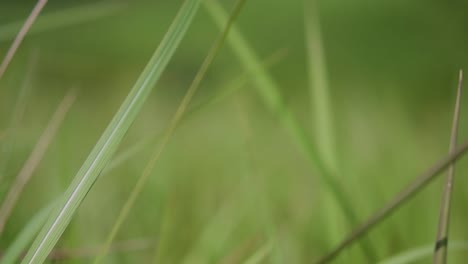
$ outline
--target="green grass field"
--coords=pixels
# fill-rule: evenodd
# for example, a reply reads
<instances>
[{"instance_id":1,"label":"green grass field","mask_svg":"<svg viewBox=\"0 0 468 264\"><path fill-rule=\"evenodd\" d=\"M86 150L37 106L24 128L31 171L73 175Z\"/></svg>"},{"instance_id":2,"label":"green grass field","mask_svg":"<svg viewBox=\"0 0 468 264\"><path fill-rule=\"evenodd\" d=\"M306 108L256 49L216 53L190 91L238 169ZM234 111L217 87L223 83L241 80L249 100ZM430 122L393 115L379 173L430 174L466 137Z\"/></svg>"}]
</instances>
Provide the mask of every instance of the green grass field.
<instances>
[{"instance_id":1,"label":"green grass field","mask_svg":"<svg viewBox=\"0 0 468 264\"><path fill-rule=\"evenodd\" d=\"M331 251L358 226L383 207L418 176L448 155L459 69L468 69L467 3L441 3L437 1L319 1L243 0L111 1L48 1L0 79L0 263L206 263L313 263ZM445 172L362 237L340 253L331 263L431 263L445 178ZM450 219L448 263L463 263L468 255L468 230L466 158L456 164ZM0 2L0 63L37 1ZM464 142L468 132L466 95L462 94L458 143ZM4 210L10 195L17 195L7 215ZM14 189L21 175L28 178L21 189Z\"/></svg>"}]
</instances>

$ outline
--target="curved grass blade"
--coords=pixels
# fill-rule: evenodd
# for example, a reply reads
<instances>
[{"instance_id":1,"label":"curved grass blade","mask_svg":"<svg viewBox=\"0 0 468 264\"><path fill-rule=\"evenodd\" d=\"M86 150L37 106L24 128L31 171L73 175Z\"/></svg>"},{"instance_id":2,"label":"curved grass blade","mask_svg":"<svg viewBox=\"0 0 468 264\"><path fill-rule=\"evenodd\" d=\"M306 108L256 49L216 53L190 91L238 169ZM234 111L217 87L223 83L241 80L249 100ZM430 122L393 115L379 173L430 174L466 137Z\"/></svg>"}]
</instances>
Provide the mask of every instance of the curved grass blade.
<instances>
[{"instance_id":1,"label":"curved grass blade","mask_svg":"<svg viewBox=\"0 0 468 264\"><path fill-rule=\"evenodd\" d=\"M39 17L37 19L33 26L29 29L28 35L32 35L55 29L78 24L94 20L117 13L117 11L122 10L123 5L120 3L103 1L102 2L79 6L57 11L44 13ZM20 30L22 23L18 21L6 24L7 25L0 25L0 42L6 41L14 38L18 31Z\"/></svg>"},{"instance_id":2,"label":"curved grass blade","mask_svg":"<svg viewBox=\"0 0 468 264\"><path fill-rule=\"evenodd\" d=\"M46 4L48 0L38 0L38 1L28 17L19 31L10 47L7 52L0 66L0 79L2 78L8 66L27 33Z\"/></svg>"},{"instance_id":3,"label":"curved grass blade","mask_svg":"<svg viewBox=\"0 0 468 264\"><path fill-rule=\"evenodd\" d=\"M74 91L69 91L61 102L52 116L41 136L39 138L35 146L14 181L0 207L0 237L8 220L8 219L16 204L25 186L31 178L34 172L44 156L49 146L56 134L66 116L76 97Z\"/></svg>"},{"instance_id":4,"label":"curved grass blade","mask_svg":"<svg viewBox=\"0 0 468 264\"><path fill-rule=\"evenodd\" d=\"M410 184L405 188L388 203L374 214L365 222L352 231L350 235L345 238L341 243L330 252L315 263L327 263L331 261L341 253L346 248L357 241L371 229L387 217L426 186L427 184L454 162L461 158L468 150L468 140L450 154L446 157L440 160L434 165L426 171L420 175Z\"/></svg>"},{"instance_id":5,"label":"curved grass blade","mask_svg":"<svg viewBox=\"0 0 468 264\"><path fill-rule=\"evenodd\" d=\"M433 253L434 248L432 244L426 246L415 248L391 257L378 263L379 264L408 264L417 262L430 257ZM453 252L457 251L468 251L468 241L452 241L452 243L448 246L448 250Z\"/></svg>"},{"instance_id":6,"label":"curved grass blade","mask_svg":"<svg viewBox=\"0 0 468 264\"><path fill-rule=\"evenodd\" d=\"M443 264L447 263L447 256L448 234L450 218L451 201L451 197L453 185L454 169L454 162L448 168L444 191L442 196L438 228L434 252L433 263L438 264ZM463 73L460 69L454 114L453 119L449 151L451 154L456 147L458 135L459 119L461 105L461 101L463 78Z\"/></svg>"},{"instance_id":7,"label":"curved grass blade","mask_svg":"<svg viewBox=\"0 0 468 264\"><path fill-rule=\"evenodd\" d=\"M134 204L138 196L141 192L146 182L170 139L185 113L188 106L210 66L218 54L222 47L230 29L234 21L240 12L246 0L238 0L230 17L222 33L210 50L193 80L169 125L165 131L160 145L152 155L141 176L138 180L128 199L124 205L106 241L106 244L102 252L96 259L94 263L100 263L108 248L114 239Z\"/></svg>"},{"instance_id":8,"label":"curved grass blade","mask_svg":"<svg viewBox=\"0 0 468 264\"><path fill-rule=\"evenodd\" d=\"M261 64L257 55L236 27L233 28L228 38L228 41L243 67L253 76L252 78L261 97L272 112L276 114L283 125L290 133L293 139L296 143L304 152L312 165L317 171L323 181L327 191L335 198L350 225L354 225L358 222L356 214L344 189L333 171L328 168L324 161L317 151L316 146L310 141L305 130L299 123L293 114L287 107L285 102L280 92L280 88L270 75ZM226 13L218 2L213 0L206 0L204 3L206 8L218 27L223 24L226 19ZM362 246L368 257L372 258L373 252L372 247L368 244L364 242ZM370 263L374 260L369 259Z\"/></svg>"},{"instance_id":9,"label":"curved grass blade","mask_svg":"<svg viewBox=\"0 0 468 264\"><path fill-rule=\"evenodd\" d=\"M162 41L125 100L84 163L76 175L74 179L65 193L64 197L49 218L34 242L27 254L22 263L42 263L50 252L60 237L71 220L72 216L83 200L117 148L128 129L136 117L140 109L171 58L186 32L199 6L199 0L187 0L181 8L179 12Z\"/></svg>"}]
</instances>

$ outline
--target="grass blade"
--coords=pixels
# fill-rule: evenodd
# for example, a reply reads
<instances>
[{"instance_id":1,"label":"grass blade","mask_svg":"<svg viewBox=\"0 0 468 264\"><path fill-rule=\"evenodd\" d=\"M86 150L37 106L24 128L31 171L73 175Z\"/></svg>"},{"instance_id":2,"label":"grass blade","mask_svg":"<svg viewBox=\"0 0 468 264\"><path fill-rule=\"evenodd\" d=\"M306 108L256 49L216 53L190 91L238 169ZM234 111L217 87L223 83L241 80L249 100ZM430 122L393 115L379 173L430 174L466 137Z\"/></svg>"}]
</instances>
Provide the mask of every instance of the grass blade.
<instances>
[{"instance_id":1,"label":"grass blade","mask_svg":"<svg viewBox=\"0 0 468 264\"><path fill-rule=\"evenodd\" d=\"M219 52L235 19L236 19L242 8L246 0L238 0L234 9L222 33L210 50L181 102L163 136L160 145L152 155L141 176L138 180L128 199L124 205L106 241L107 242L102 252L96 259L94 263L100 263L109 246L117 234L121 226L126 218L152 171L157 161L161 155L164 149L185 113L190 102L196 92L208 69Z\"/></svg>"},{"instance_id":2,"label":"grass blade","mask_svg":"<svg viewBox=\"0 0 468 264\"><path fill-rule=\"evenodd\" d=\"M115 151L157 81L171 58L186 32L199 6L199 0L187 0L181 8L179 12L159 46L118 111L82 166L67 190L62 200L53 212L37 237L22 263L42 263L46 258L71 220L74 213Z\"/></svg>"},{"instance_id":3,"label":"grass blade","mask_svg":"<svg viewBox=\"0 0 468 264\"><path fill-rule=\"evenodd\" d=\"M49 13L43 13L36 21L27 34L32 35L37 34L42 32L55 29L78 24L90 21L113 14L122 9L124 5L114 2L102 1L104 2L95 3L87 5L83 5ZM12 39L21 28L22 22L13 22L8 24L0 26L0 42L6 41Z\"/></svg>"},{"instance_id":4,"label":"grass blade","mask_svg":"<svg viewBox=\"0 0 468 264\"><path fill-rule=\"evenodd\" d=\"M405 188L388 203L369 218L368 220L358 227L335 248L329 253L320 259L317 263L327 263L331 261L341 253L341 251L350 246L354 242L358 240L372 228L378 224L421 190L440 173L465 154L468 149L468 141L465 141L460 147L453 151L454 152L442 159L430 168L415 179L410 185Z\"/></svg>"},{"instance_id":5,"label":"grass blade","mask_svg":"<svg viewBox=\"0 0 468 264\"><path fill-rule=\"evenodd\" d=\"M265 245L261 248L254 254L243 263L246 264L253 264L262 263L263 261L266 257L272 250L274 245L273 241L271 241Z\"/></svg>"},{"instance_id":6,"label":"grass blade","mask_svg":"<svg viewBox=\"0 0 468 264\"><path fill-rule=\"evenodd\" d=\"M38 166L55 136L68 111L72 105L75 99L75 93L72 91L66 95L57 108L39 139L38 140L30 155L19 172L13 184L10 188L0 208L0 237L2 233L9 217L26 184L27 184Z\"/></svg>"},{"instance_id":7,"label":"grass blade","mask_svg":"<svg viewBox=\"0 0 468 264\"><path fill-rule=\"evenodd\" d=\"M443 264L447 263L447 255L448 233L450 219L451 199L452 190L453 186L454 168L454 163L451 163L448 169L447 176L445 183L445 186L442 198L440 212L438 229L435 246L434 253L433 263L439 264ZM456 147L458 135L459 121L460 109L461 105L461 101L463 78L463 73L460 69L454 114L453 119L449 152L452 153Z\"/></svg>"},{"instance_id":8,"label":"grass blade","mask_svg":"<svg viewBox=\"0 0 468 264\"><path fill-rule=\"evenodd\" d=\"M30 91L33 85L34 74L36 71L38 64L38 52L36 49L32 54L30 59L28 63L27 69L22 81L21 86L19 89L19 94L12 112L11 119L9 120L7 128L5 130L5 136L7 140L1 145L0 150L0 183L4 180L6 170L8 165L11 158L10 151L15 146L16 142L15 134L17 136L18 128L25 112Z\"/></svg>"},{"instance_id":9,"label":"grass blade","mask_svg":"<svg viewBox=\"0 0 468 264\"><path fill-rule=\"evenodd\" d=\"M428 258L433 254L434 248L432 244L426 246L415 248L391 257L378 263L379 264L405 264L414 263L423 259ZM453 241L448 247L448 251L468 251L468 241Z\"/></svg>"},{"instance_id":10,"label":"grass blade","mask_svg":"<svg viewBox=\"0 0 468 264\"><path fill-rule=\"evenodd\" d=\"M10 245L5 253L1 259L0 264L10 264L19 263L18 259L19 260L22 254L30 244L35 236L39 231L44 224L53 208L57 204L52 202L46 207L42 209L33 217L16 237L14 241Z\"/></svg>"},{"instance_id":11,"label":"grass blade","mask_svg":"<svg viewBox=\"0 0 468 264\"><path fill-rule=\"evenodd\" d=\"M299 123L291 111L287 108L284 100L281 95L279 87L262 65L258 57L237 28L234 26L228 38L228 41L243 67L251 74L254 83L265 103L270 110L277 115L283 125L290 133L293 139L297 144L306 154L311 164L317 171L326 188L325 191L329 192L336 201L342 211L350 224L353 225L357 223L357 217L345 191L332 171L327 166L314 145L309 139L305 130ZM226 20L227 15L219 3L213 0L206 0L204 3L210 15L219 28ZM370 245L363 243L362 245L371 263L373 251Z\"/></svg>"},{"instance_id":12,"label":"grass blade","mask_svg":"<svg viewBox=\"0 0 468 264\"><path fill-rule=\"evenodd\" d=\"M44 208L37 213L16 237L13 243L8 248L1 260L0 264L11 264L16 263L20 255L33 240L35 235L37 234L46 221L48 216L54 205L60 201L59 197L57 197ZM149 142L148 138L134 144L130 148L126 149L120 153L106 166L101 175L102 177L123 164L129 159L131 158L141 150Z\"/></svg>"},{"instance_id":13,"label":"grass blade","mask_svg":"<svg viewBox=\"0 0 468 264\"><path fill-rule=\"evenodd\" d=\"M327 166L332 169L336 169L336 162L337 162L334 137L333 117L330 99L330 90L327 73L325 54L321 30L319 13L317 9L318 5L316 0L304 1L305 6L304 10L306 43L308 70L309 87L311 99L312 112L315 122L315 130L317 146L320 151Z\"/></svg>"},{"instance_id":14,"label":"grass blade","mask_svg":"<svg viewBox=\"0 0 468 264\"><path fill-rule=\"evenodd\" d=\"M0 66L0 79L2 78L8 66L27 33L46 4L48 0L39 0L35 6L21 28L14 40Z\"/></svg>"}]
</instances>

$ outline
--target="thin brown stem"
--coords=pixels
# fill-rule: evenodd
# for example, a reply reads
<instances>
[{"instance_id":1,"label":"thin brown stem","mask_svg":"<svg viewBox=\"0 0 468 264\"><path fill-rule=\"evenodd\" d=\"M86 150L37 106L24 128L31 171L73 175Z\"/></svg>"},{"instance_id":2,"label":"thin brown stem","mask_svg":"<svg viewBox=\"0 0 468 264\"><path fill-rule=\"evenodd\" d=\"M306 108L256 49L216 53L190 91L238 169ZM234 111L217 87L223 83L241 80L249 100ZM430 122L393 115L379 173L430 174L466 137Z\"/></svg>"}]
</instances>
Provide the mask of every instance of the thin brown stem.
<instances>
[{"instance_id":1,"label":"thin brown stem","mask_svg":"<svg viewBox=\"0 0 468 264\"><path fill-rule=\"evenodd\" d=\"M54 113L31 153L16 177L14 182L6 196L0 208L0 236L3 231L8 219L18 200L24 187L29 181L42 159L50 144L54 138L61 124L74 101L76 96L74 91L69 91L61 102Z\"/></svg>"},{"instance_id":2,"label":"thin brown stem","mask_svg":"<svg viewBox=\"0 0 468 264\"><path fill-rule=\"evenodd\" d=\"M29 30L46 4L48 0L38 0L38 1L15 38L12 44L7 52L5 57L0 65L0 79L2 78L5 72L13 57L26 35Z\"/></svg>"},{"instance_id":3,"label":"thin brown stem","mask_svg":"<svg viewBox=\"0 0 468 264\"><path fill-rule=\"evenodd\" d=\"M468 149L468 141L466 141L452 153L439 161L433 166L419 176L393 199L368 219L368 220L358 227L334 249L315 263L328 263L340 254L342 250L348 247L358 240L371 229L383 220L416 194L440 173L448 167L454 162L463 156Z\"/></svg>"},{"instance_id":4,"label":"thin brown stem","mask_svg":"<svg viewBox=\"0 0 468 264\"><path fill-rule=\"evenodd\" d=\"M442 196L438 228L434 251L433 262L435 264L443 264L447 263L447 256L448 234L450 215L452 190L453 186L454 168L454 163L451 163L448 169L444 191ZM452 126L449 153L452 153L456 147L458 134L460 109L461 107L461 101L463 78L463 71L459 70L459 76L456 99L454 112Z\"/></svg>"}]
</instances>

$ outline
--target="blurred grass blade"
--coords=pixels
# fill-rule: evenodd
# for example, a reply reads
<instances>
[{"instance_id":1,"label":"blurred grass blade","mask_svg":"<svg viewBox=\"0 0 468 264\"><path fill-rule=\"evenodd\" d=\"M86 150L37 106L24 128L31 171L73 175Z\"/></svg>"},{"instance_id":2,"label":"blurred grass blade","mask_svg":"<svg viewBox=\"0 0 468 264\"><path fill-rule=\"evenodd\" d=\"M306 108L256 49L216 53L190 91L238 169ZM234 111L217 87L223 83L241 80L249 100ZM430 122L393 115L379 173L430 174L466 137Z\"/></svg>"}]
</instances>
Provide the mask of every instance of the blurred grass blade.
<instances>
[{"instance_id":1,"label":"blurred grass blade","mask_svg":"<svg viewBox=\"0 0 468 264\"><path fill-rule=\"evenodd\" d=\"M78 24L94 20L114 14L118 11L121 10L124 5L116 2L103 1L101 2L79 6L56 11L44 13L38 18L28 33L30 35L37 34L46 31ZM22 23L21 21L9 23L4 25L0 25L0 42L6 41L14 38L21 27Z\"/></svg>"},{"instance_id":2,"label":"blurred grass blade","mask_svg":"<svg viewBox=\"0 0 468 264\"><path fill-rule=\"evenodd\" d=\"M226 23L222 33L211 48L183 98L173 117L163 135L160 145L151 156L149 161L145 167L143 172L132 191L130 195L119 214L115 223L106 241L106 243L101 254L96 259L94 263L100 263L100 262L114 239L134 204L138 196L141 192L155 165L180 122L185 113L190 102L198 89L210 66L220 51L231 27L241 10L246 0L238 0L230 17Z\"/></svg>"},{"instance_id":3,"label":"blurred grass blade","mask_svg":"<svg viewBox=\"0 0 468 264\"><path fill-rule=\"evenodd\" d=\"M332 196L337 202L344 214L350 224L353 225L357 223L357 216L344 190L333 173L327 166L308 137L306 131L298 122L292 113L287 107L283 98L280 93L280 89L271 76L262 65L258 57L236 27L233 28L228 38L228 41L243 67L251 74L256 87L260 95L272 112L276 114L284 126L290 133L297 144L306 154L309 159L311 164L317 171L323 181L325 186ZM219 28L226 20L226 14L221 5L213 0L207 0L203 3ZM371 262L374 251L370 245L363 243L363 249Z\"/></svg>"},{"instance_id":4,"label":"blurred grass blade","mask_svg":"<svg viewBox=\"0 0 468 264\"><path fill-rule=\"evenodd\" d=\"M450 218L451 201L451 197L453 185L454 169L454 163L451 163L448 169L444 191L442 196L438 228L435 245L433 263L438 264L443 264L447 263L447 256L448 234ZM461 102L463 80L463 73L461 69L459 72L459 77L455 107L452 126L449 153L453 153L457 143Z\"/></svg>"},{"instance_id":5,"label":"blurred grass blade","mask_svg":"<svg viewBox=\"0 0 468 264\"><path fill-rule=\"evenodd\" d=\"M192 264L199 263L204 263L208 262L216 257L220 250L235 230L240 219L241 214L235 214L233 208L233 202L230 200L225 202L215 214L207 223L199 238L194 242L194 246L190 249L186 255L180 263Z\"/></svg>"},{"instance_id":6,"label":"blurred grass blade","mask_svg":"<svg viewBox=\"0 0 468 264\"><path fill-rule=\"evenodd\" d=\"M27 248L33 240L33 239L37 234L44 224L53 208L56 204L54 199L54 202L52 202L46 207L40 210L27 224L17 236L16 234L15 240L9 246L7 250L1 259L0 264L10 264L19 263L19 260L22 254Z\"/></svg>"},{"instance_id":7,"label":"blurred grass blade","mask_svg":"<svg viewBox=\"0 0 468 264\"><path fill-rule=\"evenodd\" d=\"M402 264L419 263L423 260L430 257L433 253L434 248L433 244L426 246L415 248L391 257L379 262L378 264ZM452 243L448 246L448 250L453 252L456 251L468 251L468 241L452 241Z\"/></svg>"},{"instance_id":8,"label":"blurred grass blade","mask_svg":"<svg viewBox=\"0 0 468 264\"><path fill-rule=\"evenodd\" d=\"M267 256L272 250L274 245L273 241L271 241L269 242L261 248L243 263L246 264L252 264L263 263L264 260Z\"/></svg>"},{"instance_id":9,"label":"blurred grass blade","mask_svg":"<svg viewBox=\"0 0 468 264\"><path fill-rule=\"evenodd\" d=\"M7 52L0 66L0 78L1 80L8 66L27 33L46 4L48 0L39 0L35 6L28 17L19 31L10 47Z\"/></svg>"},{"instance_id":10,"label":"blurred grass blade","mask_svg":"<svg viewBox=\"0 0 468 264\"><path fill-rule=\"evenodd\" d=\"M251 80L252 75L247 72L245 72L236 78L228 82L229 83L225 86L228 87L221 90L216 92L200 103L192 104L187 111L186 118L190 114L197 112L203 108L216 104L223 100L227 98L235 92L247 86L247 85ZM287 55L287 50L281 49L271 55L261 62L267 68L274 66Z\"/></svg>"},{"instance_id":11,"label":"blurred grass blade","mask_svg":"<svg viewBox=\"0 0 468 264\"><path fill-rule=\"evenodd\" d=\"M30 90L32 89L34 81L34 77L38 64L38 51L34 50L28 62L27 68L25 74L23 75L21 84L19 89L18 96L12 111L11 117L5 130L5 136L7 140L1 145L0 150L0 183L4 180L6 170L8 166L9 162L11 158L10 152L15 145L19 126L24 114L30 94Z\"/></svg>"},{"instance_id":12,"label":"blurred grass blade","mask_svg":"<svg viewBox=\"0 0 468 264\"><path fill-rule=\"evenodd\" d=\"M341 251L348 247L352 244L357 241L372 228L385 219L398 208L416 194L432 180L454 162L456 161L464 155L468 149L468 141L466 141L452 153L446 157L440 160L434 165L426 171L420 175L410 184L405 188L388 203L370 217L363 224L359 226L336 247L330 252L320 259L317 263L327 263L331 261L341 253Z\"/></svg>"},{"instance_id":13,"label":"blurred grass blade","mask_svg":"<svg viewBox=\"0 0 468 264\"><path fill-rule=\"evenodd\" d=\"M45 154L50 144L54 138L64 119L74 101L76 96L73 90L67 93L67 94L61 102L52 116L45 129L37 141L37 142L23 166L14 181L0 207L0 236L2 234L8 219L12 212L16 203L20 196L24 187L29 181Z\"/></svg>"},{"instance_id":14,"label":"blurred grass blade","mask_svg":"<svg viewBox=\"0 0 468 264\"><path fill-rule=\"evenodd\" d=\"M253 137L253 130L249 116L246 109L246 105L242 103L244 100L236 98L235 103L236 112L238 113L239 125L241 133L239 133L242 137L243 148L245 151L244 155L246 166L246 174L242 187L244 190L248 190L246 197L249 201L247 202L254 208L255 212L259 214L257 218L259 222L259 225L263 227L267 240L276 241L278 234L278 227L275 222L272 203L268 198L265 188L267 185L264 178L260 179L261 173L255 158L256 151L255 144ZM274 243L273 253L270 258L270 263L284 263L283 251L277 243Z\"/></svg>"},{"instance_id":15,"label":"blurred grass blade","mask_svg":"<svg viewBox=\"0 0 468 264\"><path fill-rule=\"evenodd\" d=\"M64 198L54 210L34 242L22 263L42 263L46 258L71 220L74 213L81 203L112 155L113 155L122 139L144 103L153 87L158 80L182 39L191 23L199 5L199 0L186 0L158 48L152 57L111 122L76 175L74 179L65 193Z\"/></svg>"},{"instance_id":16,"label":"blurred grass blade","mask_svg":"<svg viewBox=\"0 0 468 264\"><path fill-rule=\"evenodd\" d=\"M337 164L335 137L335 133L333 123L333 117L330 98L330 89L328 81L326 62L318 8L317 0L304 0L304 10L306 45L308 69L309 88L311 99L312 115L315 121L315 139L317 143L317 147L322 155L324 161L329 168L333 170L336 169Z\"/></svg>"}]
</instances>

